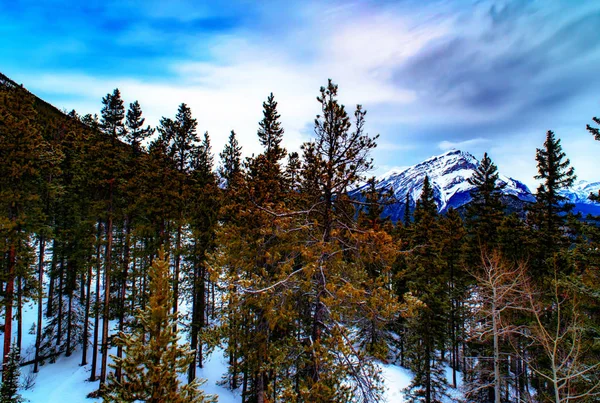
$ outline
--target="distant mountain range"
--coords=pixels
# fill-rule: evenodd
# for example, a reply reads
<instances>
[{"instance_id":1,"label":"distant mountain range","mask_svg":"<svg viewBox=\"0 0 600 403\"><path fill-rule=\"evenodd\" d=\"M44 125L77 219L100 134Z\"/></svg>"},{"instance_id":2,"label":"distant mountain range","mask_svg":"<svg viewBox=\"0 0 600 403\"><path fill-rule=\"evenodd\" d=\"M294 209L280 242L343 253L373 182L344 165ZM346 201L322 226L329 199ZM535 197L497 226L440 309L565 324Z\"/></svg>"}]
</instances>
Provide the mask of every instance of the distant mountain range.
<instances>
[{"instance_id":1,"label":"distant mountain range","mask_svg":"<svg viewBox=\"0 0 600 403\"><path fill-rule=\"evenodd\" d=\"M398 202L388 206L384 210L383 215L395 221L403 217L405 206L405 197L408 192L411 211L415 206L416 201L420 196L425 176L428 175L434 191L434 195L439 212L443 213L450 208L460 209L471 201L470 191L474 188L467 182L479 165L479 161L470 153L457 150L451 150L443 154L432 157L416 165L400 170L390 172L379 177L377 188L381 190L393 190ZM600 182L591 183L584 181L580 181L571 189L561 191L562 195L575 205L575 210L587 214L600 215L600 204L592 202L587 198L591 192L597 193L600 188ZM506 184L503 190L503 201L510 210L517 211L522 210L525 205L535 201L535 196L525 184L518 180L500 174L500 181Z\"/></svg>"}]
</instances>

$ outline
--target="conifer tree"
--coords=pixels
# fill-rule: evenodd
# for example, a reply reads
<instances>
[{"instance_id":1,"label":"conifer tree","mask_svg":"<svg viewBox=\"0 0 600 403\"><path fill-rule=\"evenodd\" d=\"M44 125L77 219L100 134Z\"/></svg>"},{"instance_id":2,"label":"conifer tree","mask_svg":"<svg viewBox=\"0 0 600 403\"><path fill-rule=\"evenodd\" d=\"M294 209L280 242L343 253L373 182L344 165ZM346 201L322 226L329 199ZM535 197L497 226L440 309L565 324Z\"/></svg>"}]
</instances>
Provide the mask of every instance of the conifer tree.
<instances>
[{"instance_id":1,"label":"conifer tree","mask_svg":"<svg viewBox=\"0 0 600 403\"><path fill-rule=\"evenodd\" d=\"M405 227L409 227L411 223L411 217L410 200L411 202L410 196L410 192L407 191L406 195L405 196L404 210L403 219L403 224Z\"/></svg>"},{"instance_id":2,"label":"conifer tree","mask_svg":"<svg viewBox=\"0 0 600 403\"><path fill-rule=\"evenodd\" d=\"M20 374L20 352L18 347L13 344L10 351L7 355L8 359L2 366L3 378L0 387L0 403L21 403L25 401L18 392L20 386L19 382Z\"/></svg>"},{"instance_id":3,"label":"conifer tree","mask_svg":"<svg viewBox=\"0 0 600 403\"><path fill-rule=\"evenodd\" d=\"M195 151L192 162L192 170L190 179L191 195L189 221L192 234L191 259L191 272L186 274L192 294L192 313L190 327L190 348L196 351L188 373L188 378L190 382L196 378L196 365L203 366L203 343L200 339L200 334L207 322L207 306L208 272L207 257L213 250L215 246L216 229L220 204L220 194L216 176L213 172L213 159L209 135L205 133L202 143Z\"/></svg>"},{"instance_id":4,"label":"conifer tree","mask_svg":"<svg viewBox=\"0 0 600 403\"><path fill-rule=\"evenodd\" d=\"M219 176L226 182L226 186L231 186L231 182L241 173L241 147L238 142L234 131L232 130L229 137L228 142L221 153L220 152L221 165L219 169Z\"/></svg>"},{"instance_id":5,"label":"conifer tree","mask_svg":"<svg viewBox=\"0 0 600 403\"><path fill-rule=\"evenodd\" d=\"M108 94L102 99L103 107L101 111L100 128L109 141L107 149L102 151L106 154L103 160L103 170L100 184L105 197L102 201L105 206L106 238L104 258L104 282L105 288L104 292L102 338L102 356L100 381L102 385L106 381L107 369L110 312L112 263L113 257L113 241L114 223L116 215L118 179L121 172L122 161L119 157L119 151L118 140L127 133L124 125L125 111L124 104L119 90L115 89L112 94Z\"/></svg>"},{"instance_id":6,"label":"conifer tree","mask_svg":"<svg viewBox=\"0 0 600 403\"><path fill-rule=\"evenodd\" d=\"M375 177L371 177L363 191L364 205L359 212L357 226L363 231L379 233L381 243L378 247L382 255L363 256L367 277L364 282L365 286L376 299L380 297L375 290L382 289L390 290L392 286L391 272L389 268L393 262L389 260L391 255L395 257L395 253L385 249L390 248L397 249L395 242L391 242L393 228L390 219L382 217L385 205L391 202L393 195L392 191L382 191L378 189ZM385 360L388 354L388 347L394 339L389 332L389 320L383 319L379 312L373 312L364 316L358 323L361 340L360 344L369 354L380 359ZM392 316L396 313L388 315Z\"/></svg>"},{"instance_id":7,"label":"conifer tree","mask_svg":"<svg viewBox=\"0 0 600 403\"><path fill-rule=\"evenodd\" d=\"M115 343L124 345L125 354L123 358L113 357L116 363L110 366L121 368L123 375L120 381L112 373L104 392L104 402L130 402L139 400L151 403L173 402L188 403L215 402L215 398L198 389L200 384L197 380L183 386L179 379L179 375L186 372L192 359L191 352L178 344L179 336L173 324L178 320L178 315L169 313L173 298L168 265L162 248L149 270L150 282L150 296L148 306L137 315L141 326L130 334L120 333Z\"/></svg>"},{"instance_id":8,"label":"conifer tree","mask_svg":"<svg viewBox=\"0 0 600 403\"><path fill-rule=\"evenodd\" d=\"M563 150L559 140L552 131L548 131L546 137L544 148L536 150L536 157L538 172L535 178L542 181L537 190L536 197L536 203L532 206L529 219L537 230L539 243L536 247L539 256L538 261L532 263L539 268L545 263L540 261L558 251L561 244L565 241L563 227L566 221L564 215L572 210L573 206L565 197L559 194L559 190L572 186L576 178L574 168L570 166L570 162Z\"/></svg>"},{"instance_id":9,"label":"conifer tree","mask_svg":"<svg viewBox=\"0 0 600 403\"><path fill-rule=\"evenodd\" d=\"M595 127L588 124L587 123L586 128L593 136L594 136L595 140L600 141L600 127ZM589 199L598 202L600 202L600 192L599 190L598 194L590 194ZM596 117L591 118L595 124L599 126L600 126L600 118Z\"/></svg>"},{"instance_id":10,"label":"conifer tree","mask_svg":"<svg viewBox=\"0 0 600 403\"><path fill-rule=\"evenodd\" d=\"M427 175L424 180L421 195L416 204L411 232L410 247L412 251L407 260L408 269L406 277L410 295L421 302L414 316L408 322L408 335L410 358L410 367L415 373L415 377L405 393L410 402L420 402L431 403L436 401L445 394L446 382L443 373L441 359L435 352L444 348L446 335L446 314L448 310L448 290L444 282L442 266L437 249L439 238L439 228L437 206L434 197L434 191Z\"/></svg>"},{"instance_id":11,"label":"conifer tree","mask_svg":"<svg viewBox=\"0 0 600 403\"><path fill-rule=\"evenodd\" d=\"M12 326L15 297L18 297L21 278L25 273L20 269L32 267L23 266L25 255L22 254L29 249L21 247L30 241L30 235L44 223L44 217L39 195L39 184L44 176L45 171L52 163L56 163L55 155L41 134L40 128L36 121L36 116L31 95L19 93L16 89L7 89L0 92L0 156L0 207L4 213L0 220L0 252L4 258L2 263L3 269L0 279L3 287L2 304L4 308L4 353L3 362L6 362L11 348L13 331ZM21 309L17 300L17 313Z\"/></svg>"},{"instance_id":12,"label":"conifer tree","mask_svg":"<svg viewBox=\"0 0 600 403\"><path fill-rule=\"evenodd\" d=\"M105 134L110 138L112 144L114 145L117 140L126 134L126 131L124 123L125 115L125 108L119 89L115 88L112 94L107 94L102 100L103 107L101 111L101 116L100 127Z\"/></svg>"},{"instance_id":13,"label":"conifer tree","mask_svg":"<svg viewBox=\"0 0 600 403\"><path fill-rule=\"evenodd\" d=\"M144 127L145 118L142 117L142 109L137 99L134 103L130 103L126 118L127 134L126 138L132 146L133 150L138 153L142 151L142 142L144 141L154 134L154 130L150 126Z\"/></svg>"},{"instance_id":14,"label":"conifer tree","mask_svg":"<svg viewBox=\"0 0 600 403\"><path fill-rule=\"evenodd\" d=\"M468 288L469 282L461 260L466 231L462 220L456 209L450 208L445 216L440 219L440 240L438 244L444 278L448 288L449 310L448 317L449 321L448 326L450 357L449 363L452 370L452 386L457 387L457 371L459 367L459 342L465 340L463 333L465 313L463 307L468 294ZM442 355L445 350L442 346Z\"/></svg>"},{"instance_id":15,"label":"conifer tree","mask_svg":"<svg viewBox=\"0 0 600 403\"><path fill-rule=\"evenodd\" d=\"M497 168L486 152L483 157L473 174L468 180L469 184L475 187L471 192L472 201L468 204L467 211L468 223L471 240L472 260L478 262L481 248L487 249L494 248L497 242L497 230L503 215L503 205L500 199L502 189L507 185L500 182Z\"/></svg>"},{"instance_id":16,"label":"conifer tree","mask_svg":"<svg viewBox=\"0 0 600 403\"><path fill-rule=\"evenodd\" d=\"M285 171L285 175L287 182L287 186L290 191L298 191L300 186L300 175L301 163L299 155L297 152L292 152L288 154L288 159Z\"/></svg>"},{"instance_id":17,"label":"conifer tree","mask_svg":"<svg viewBox=\"0 0 600 403\"><path fill-rule=\"evenodd\" d=\"M304 145L303 185L306 222L312 222L307 239L307 250L303 254L306 273L303 286L310 297L309 315L306 319L305 337L306 349L305 361L302 365L299 389L303 401L321 402L330 401L345 401L350 393L367 401L377 400L379 394L378 375L369 356L355 349L352 336L342 322L353 322L359 316L364 316L364 308L380 314L383 321L392 319L389 308L396 304L392 294L387 288L380 288L378 298L364 297L373 295L370 289L361 285L367 276L366 266L385 237L390 245L392 238L380 231L365 234L361 234L352 218L355 212L353 202L347 195L348 190L357 184L373 165L368 153L376 146L376 138L364 133L365 112L359 104L354 113L354 129L344 106L337 101L338 87L329 80L328 85L321 88L320 95L317 99L320 104L322 113L315 118L315 141ZM380 274L386 277L391 264L384 264ZM387 250L379 258L385 261L390 257ZM366 299L366 303L358 307L357 303Z\"/></svg>"},{"instance_id":18,"label":"conifer tree","mask_svg":"<svg viewBox=\"0 0 600 403\"><path fill-rule=\"evenodd\" d=\"M267 159L272 163L277 163L286 156L286 151L281 147L281 143L284 131L279 120L280 116L277 111L277 103L272 92L264 103L263 101L263 118L259 123L258 135L260 144L264 147L264 152Z\"/></svg>"},{"instance_id":19,"label":"conifer tree","mask_svg":"<svg viewBox=\"0 0 600 403\"><path fill-rule=\"evenodd\" d=\"M176 226L174 258L174 283L173 312L178 312L181 257L183 253L182 244L183 227L185 223L186 203L188 196L187 176L190 171L192 158L198 141L197 128L197 120L192 117L191 109L183 102L179 107L174 120L167 118L162 118L158 130L167 152L168 157L172 160L173 166L177 173L176 192L174 198L176 209Z\"/></svg>"}]
</instances>

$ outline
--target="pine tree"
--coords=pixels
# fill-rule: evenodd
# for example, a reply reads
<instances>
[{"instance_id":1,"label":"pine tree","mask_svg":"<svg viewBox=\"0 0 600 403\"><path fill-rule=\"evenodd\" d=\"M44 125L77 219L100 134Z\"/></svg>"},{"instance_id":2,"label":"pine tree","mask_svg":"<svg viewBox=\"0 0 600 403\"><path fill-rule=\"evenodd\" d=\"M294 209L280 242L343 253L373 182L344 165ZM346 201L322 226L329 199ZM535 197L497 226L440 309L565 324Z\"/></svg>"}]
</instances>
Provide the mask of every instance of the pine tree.
<instances>
[{"instance_id":1,"label":"pine tree","mask_svg":"<svg viewBox=\"0 0 600 403\"><path fill-rule=\"evenodd\" d=\"M11 347L10 351L7 355L8 359L3 365L3 377L0 388L0 403L18 403L25 402L18 392L20 386L19 382L20 372L20 352L18 347L14 343Z\"/></svg>"},{"instance_id":2,"label":"pine tree","mask_svg":"<svg viewBox=\"0 0 600 403\"><path fill-rule=\"evenodd\" d=\"M287 187L290 191L297 192L300 186L300 175L301 163L299 155L297 152L292 152L288 154L288 159L285 171L285 177L287 181Z\"/></svg>"},{"instance_id":3,"label":"pine tree","mask_svg":"<svg viewBox=\"0 0 600 403\"><path fill-rule=\"evenodd\" d=\"M199 390L200 383L195 381L183 386L177 377L186 372L192 359L192 352L179 345L179 337L174 325L178 319L178 314L169 314L173 298L168 265L162 248L150 269L150 298L147 307L137 315L141 326L131 334L120 333L115 342L124 346L125 358L113 357L115 361L114 368L120 367L123 374L121 381L111 374L104 392L104 402L130 402L139 400L151 403L171 402L175 403L204 402L215 402L215 398Z\"/></svg>"},{"instance_id":4,"label":"pine tree","mask_svg":"<svg viewBox=\"0 0 600 403\"><path fill-rule=\"evenodd\" d=\"M260 144L264 147L264 152L267 159L272 163L279 163L279 161L285 157L286 151L281 147L281 143L284 131L279 120L280 116L277 111L277 102L275 101L273 93L271 93L266 102L263 103L263 118L259 123L258 135Z\"/></svg>"},{"instance_id":5,"label":"pine tree","mask_svg":"<svg viewBox=\"0 0 600 403\"><path fill-rule=\"evenodd\" d=\"M12 343L12 327L14 303L17 299L17 315L20 311L22 300L19 287L22 283L23 276L28 277L32 275L30 266L22 265L27 259L26 253L30 249L23 246L29 243L31 234L42 226L45 220L39 194L39 186L50 166L59 161L57 156L42 136L32 98L29 94L23 94L14 89L5 89L0 92L0 155L0 208L4 213L0 218L0 253L3 257L1 264L3 269L0 275L3 291L2 304L4 308L4 362L6 362Z\"/></svg>"},{"instance_id":6,"label":"pine tree","mask_svg":"<svg viewBox=\"0 0 600 403\"><path fill-rule=\"evenodd\" d=\"M120 157L119 139L125 135L126 131L124 122L125 114L124 104L119 90L115 89L112 94L108 94L101 100L104 106L101 111L100 128L109 141L105 150L100 151L105 154L102 164L102 173L100 186L105 197L102 201L105 208L106 236L104 259L104 280L105 288L103 308L102 343L101 347L102 353L100 383L104 385L107 375L107 363L109 343L109 330L112 276L113 266L113 243L114 227L119 199L118 188L123 161Z\"/></svg>"},{"instance_id":7,"label":"pine tree","mask_svg":"<svg viewBox=\"0 0 600 403\"><path fill-rule=\"evenodd\" d=\"M499 181L499 174L496 166L485 152L483 157L473 174L468 180L469 184L475 187L471 192L472 201L468 204L467 211L469 234L472 239L470 243L472 254L471 259L478 263L480 260L479 252L482 248L485 250L495 247L497 242L497 231L499 224L502 219L504 207L501 201L502 189L507 185Z\"/></svg>"},{"instance_id":8,"label":"pine tree","mask_svg":"<svg viewBox=\"0 0 600 403\"><path fill-rule=\"evenodd\" d=\"M440 236L437 207L434 196L434 191L427 175L424 180L421 195L417 201L414 213L414 222L411 227L410 247L412 251L408 257L406 279L411 296L421 301L420 307L407 323L410 364L410 368L416 373L411 385L407 388L406 395L410 402L434 402L444 395L447 385L443 373L441 358L437 355L436 350L441 350L445 344L448 306L448 290L444 280L442 263L437 248Z\"/></svg>"},{"instance_id":9,"label":"pine tree","mask_svg":"<svg viewBox=\"0 0 600 403\"><path fill-rule=\"evenodd\" d=\"M234 131L232 130L230 134L228 142L220 154L221 166L219 169L219 175L225 182L227 187L231 186L235 179L241 172L241 147L238 142Z\"/></svg>"},{"instance_id":10,"label":"pine tree","mask_svg":"<svg viewBox=\"0 0 600 403\"><path fill-rule=\"evenodd\" d=\"M410 192L407 191L406 195L405 196L404 210L403 219L403 223L404 227L409 227L411 223L411 212L410 203L411 201L410 196Z\"/></svg>"},{"instance_id":11,"label":"pine tree","mask_svg":"<svg viewBox=\"0 0 600 403\"><path fill-rule=\"evenodd\" d=\"M125 110L123 101L119 89L115 88L112 94L107 94L102 100L103 107L101 111L101 116L100 127L105 134L110 138L112 144L114 145L119 138L126 135L126 131L124 123L125 115Z\"/></svg>"},{"instance_id":12,"label":"pine tree","mask_svg":"<svg viewBox=\"0 0 600 403\"><path fill-rule=\"evenodd\" d=\"M600 127L596 127L590 126L590 124L586 125L586 129L594 136L595 140L600 141ZM599 190L598 194L590 194L589 199L600 203L600 192ZM591 118L595 124L600 126L600 118L596 117Z\"/></svg>"},{"instance_id":13,"label":"pine tree","mask_svg":"<svg viewBox=\"0 0 600 403\"><path fill-rule=\"evenodd\" d=\"M538 245L536 247L537 257L536 261L532 262L534 270L543 270L544 260L559 250L561 245L566 241L564 227L566 221L564 214L570 212L573 206L565 197L559 194L559 190L572 186L576 178L574 170L562 149L560 139L556 138L552 131L548 131L546 137L544 148L536 150L536 157L538 172L535 178L542 181L537 190L536 197L536 202L532 207L528 217L536 229Z\"/></svg>"},{"instance_id":14,"label":"pine tree","mask_svg":"<svg viewBox=\"0 0 600 403\"><path fill-rule=\"evenodd\" d=\"M174 287L173 310L174 313L178 311L178 307L180 294L179 289L181 259L184 252L182 246L183 227L185 223L187 210L186 203L188 198L189 188L187 185L187 176L191 169L191 163L198 140L197 129L197 120L192 117L191 109L183 102L179 107L174 120L167 118L162 118L158 130L161 136L163 142L166 147L168 157L172 160L173 166L177 173L176 193L174 201L176 206L176 234L174 256Z\"/></svg>"},{"instance_id":15,"label":"pine tree","mask_svg":"<svg viewBox=\"0 0 600 403\"><path fill-rule=\"evenodd\" d=\"M307 234L307 247L303 253L303 264L306 271L303 285L305 298L309 295L308 314L304 319L305 361L300 364L299 390L303 401L319 402L330 401L345 401L350 394L368 401L377 399L380 392L378 373L369 356L355 349L353 337L343 322L352 322L366 314L365 310L379 313L383 322L390 320L395 301L389 288L378 288L378 298L373 298L373 290L362 286L367 277L367 266L384 239L391 245L391 238L380 230L362 235L353 218L356 208L347 193L373 165L368 153L376 146L376 137L372 137L364 132L365 112L359 104L354 113L354 126L343 105L337 101L338 87L329 80L328 85L321 88L318 100L322 112L315 120L315 141L303 145L304 157L302 195L305 212L304 222L312 223ZM385 249L379 259L385 262L393 251ZM381 275L387 277L391 264L383 264ZM361 306L358 300L367 302Z\"/></svg>"},{"instance_id":16,"label":"pine tree","mask_svg":"<svg viewBox=\"0 0 600 403\"><path fill-rule=\"evenodd\" d=\"M189 220L192 238L191 255L191 270L185 276L188 280L192 295L192 316L190 326L190 348L196 352L190 365L188 376L190 382L196 378L196 365L203 366L203 343L200 339L200 334L207 322L207 308L208 270L207 257L214 250L218 216L221 199L216 176L213 172L213 159L209 135L205 133L202 143L195 151L192 162L192 170L190 178L191 198Z\"/></svg>"},{"instance_id":17,"label":"pine tree","mask_svg":"<svg viewBox=\"0 0 600 403\"><path fill-rule=\"evenodd\" d=\"M463 333L464 325L465 310L462 308L467 297L469 282L461 260L466 232L463 222L457 210L451 207L440 221L440 233L439 252L443 268L443 276L448 288L448 295L449 301L448 328L450 355L450 366L452 370L452 386L457 387L457 371L460 367L459 352L459 342L466 340ZM442 355L444 350L442 345Z\"/></svg>"},{"instance_id":18,"label":"pine tree","mask_svg":"<svg viewBox=\"0 0 600 403\"><path fill-rule=\"evenodd\" d=\"M363 192L364 206L359 210L357 225L364 233L361 241L367 243L373 242L378 245L379 253L369 256L363 256L367 277L364 282L364 287L369 291L368 295L374 298L381 298L377 291L382 289L391 290L392 282L390 268L398 245L392 241L392 235L393 227L390 219L382 217L385 205L390 204L393 197L393 191L378 190L375 177L370 177ZM384 315L376 311L371 311L358 321L358 328L361 335L360 345L371 356L384 360L388 358L388 348L394 339L389 331L389 321L387 317L395 315L395 312Z\"/></svg>"},{"instance_id":19,"label":"pine tree","mask_svg":"<svg viewBox=\"0 0 600 403\"><path fill-rule=\"evenodd\" d=\"M138 153L143 150L142 143L144 141L154 134L154 129L150 128L150 126L144 127L145 118L142 117L142 109L137 99L134 103L130 103L126 117L127 135L126 137L135 152Z\"/></svg>"}]
</instances>

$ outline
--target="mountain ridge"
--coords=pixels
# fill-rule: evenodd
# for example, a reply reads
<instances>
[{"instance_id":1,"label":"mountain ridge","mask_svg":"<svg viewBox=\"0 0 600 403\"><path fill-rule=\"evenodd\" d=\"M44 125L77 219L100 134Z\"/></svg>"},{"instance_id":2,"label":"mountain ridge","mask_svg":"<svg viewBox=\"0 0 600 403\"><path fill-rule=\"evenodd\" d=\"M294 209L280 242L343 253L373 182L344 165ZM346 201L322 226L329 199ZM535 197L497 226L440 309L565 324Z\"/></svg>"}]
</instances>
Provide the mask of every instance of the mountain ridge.
<instances>
[{"instance_id":1,"label":"mountain ridge","mask_svg":"<svg viewBox=\"0 0 600 403\"><path fill-rule=\"evenodd\" d=\"M458 209L464 208L471 200L471 192L475 187L469 184L468 180L479 165L480 161L469 152L453 149L427 159L412 166L390 171L378 177L377 190L386 191L392 190L397 202L384 207L383 215L396 221L404 215L406 193L409 193L409 204L412 211L421 193L424 179L427 174L433 188L434 198L441 214L451 208ZM524 183L517 179L506 176L499 172L499 181L506 185L502 191L502 199L509 209L516 211L523 210L526 205L535 202L535 195ZM565 189L561 191L562 195L575 205L575 212L596 214L600 215L600 205L594 203L587 199L588 194L600 190L600 182L579 181L572 189Z\"/></svg>"}]
</instances>

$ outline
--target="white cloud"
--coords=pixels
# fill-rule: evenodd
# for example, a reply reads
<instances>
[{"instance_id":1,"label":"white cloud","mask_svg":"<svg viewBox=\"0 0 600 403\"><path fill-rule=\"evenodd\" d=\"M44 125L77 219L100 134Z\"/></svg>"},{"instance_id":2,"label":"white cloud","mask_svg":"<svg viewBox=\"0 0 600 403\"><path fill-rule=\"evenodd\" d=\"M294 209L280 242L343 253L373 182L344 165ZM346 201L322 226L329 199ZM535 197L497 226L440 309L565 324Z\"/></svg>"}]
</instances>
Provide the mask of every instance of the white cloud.
<instances>
[{"instance_id":1,"label":"white cloud","mask_svg":"<svg viewBox=\"0 0 600 403\"><path fill-rule=\"evenodd\" d=\"M311 127L314 116L320 112L316 98L320 86L325 85L330 76L340 87L340 101L345 104L349 113L353 111L355 104L360 103L367 109L378 104L401 105L414 102L417 94L400 89L390 82L392 70L408 56L415 53L429 40L443 34L444 26L433 29L413 29L404 17L400 18L387 12L365 16L354 15L350 18L347 11L319 16L314 9L307 8L307 28L289 33L280 43L273 38L237 32L215 37L205 43L197 43L188 50L190 54L210 54L210 61L173 60L168 67L174 74L168 78L150 81L128 77L103 78L69 72L21 77L30 89L60 96L60 108L77 109L79 113L99 113L101 97L115 87L119 88L126 102L139 101L150 124L157 125L161 116L173 116L180 102L188 103L198 121L199 132L207 130L213 139L214 150L218 153L222 148L231 129L237 130L245 155L261 152L256 137L257 123L262 117L262 103L271 91L275 94L286 135L284 142L289 149L295 150L312 135ZM299 60L293 49L307 47L307 30L311 31L308 45L314 52L310 58ZM329 22L322 30L316 29L324 18ZM368 131L374 133L372 122L368 121ZM400 149L388 142L387 148Z\"/></svg>"}]
</instances>

